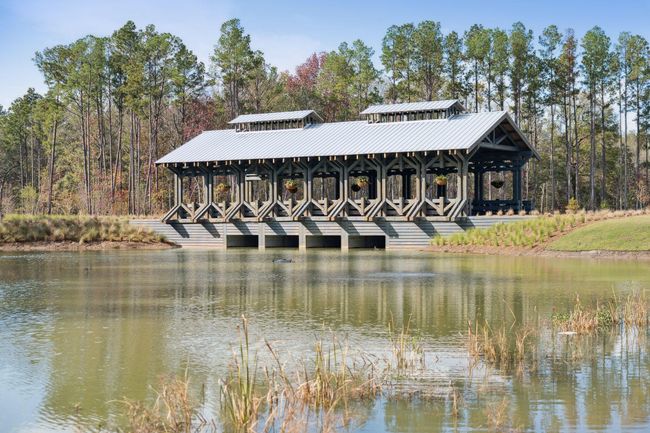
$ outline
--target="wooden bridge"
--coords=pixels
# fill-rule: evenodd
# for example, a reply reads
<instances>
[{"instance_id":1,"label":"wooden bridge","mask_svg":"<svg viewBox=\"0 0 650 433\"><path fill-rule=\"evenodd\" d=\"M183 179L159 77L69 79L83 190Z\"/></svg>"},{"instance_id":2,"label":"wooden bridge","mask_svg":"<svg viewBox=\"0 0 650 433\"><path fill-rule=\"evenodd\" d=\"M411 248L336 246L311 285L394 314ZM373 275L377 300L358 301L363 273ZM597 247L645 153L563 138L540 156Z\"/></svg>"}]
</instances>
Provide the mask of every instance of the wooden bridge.
<instances>
[{"instance_id":1,"label":"wooden bridge","mask_svg":"<svg viewBox=\"0 0 650 433\"><path fill-rule=\"evenodd\" d=\"M182 237L182 232L211 233L210 245L231 246L255 243L258 247L287 243L308 247L310 243L339 243L343 248L369 243L392 247L421 244L424 238L460 230L468 217L493 210L530 210L532 204L522 199L521 188L522 167L537 153L506 112L466 113L458 100L372 106L360 114L367 120L349 122L323 123L315 111L306 111L242 115L232 121L233 129L204 132L156 162L174 174L174 205L161 220ZM194 197L187 201L188 190Z\"/></svg>"}]
</instances>

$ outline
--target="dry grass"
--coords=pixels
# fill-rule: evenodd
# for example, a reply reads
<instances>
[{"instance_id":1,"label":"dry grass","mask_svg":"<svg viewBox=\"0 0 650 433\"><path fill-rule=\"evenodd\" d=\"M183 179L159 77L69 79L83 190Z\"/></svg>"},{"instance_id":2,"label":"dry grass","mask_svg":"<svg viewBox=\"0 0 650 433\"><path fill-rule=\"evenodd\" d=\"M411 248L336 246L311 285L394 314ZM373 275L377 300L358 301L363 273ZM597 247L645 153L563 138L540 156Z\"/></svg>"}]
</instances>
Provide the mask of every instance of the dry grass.
<instances>
[{"instance_id":1,"label":"dry grass","mask_svg":"<svg viewBox=\"0 0 650 433\"><path fill-rule=\"evenodd\" d=\"M127 421L127 433L189 433L197 431L207 431L208 423L197 410L197 405L189 396L189 381L186 377L166 379L161 381L160 389L156 391L156 398L151 405L125 399L121 402L125 407L125 413Z\"/></svg>"},{"instance_id":2,"label":"dry grass","mask_svg":"<svg viewBox=\"0 0 650 433\"><path fill-rule=\"evenodd\" d=\"M510 419L509 413L510 403L508 399L504 397L501 401L488 403L485 410L485 414L489 430L502 432L504 431Z\"/></svg>"},{"instance_id":3,"label":"dry grass","mask_svg":"<svg viewBox=\"0 0 650 433\"><path fill-rule=\"evenodd\" d=\"M558 333L573 335L589 335L604 331L608 331L618 326L640 329L650 324L650 304L644 292L636 292L623 297L614 296L612 299L604 301L599 300L593 305L584 305L578 296L572 307L566 312L554 312L551 317L549 329L544 326L535 328L530 325L517 325L513 323L510 329L503 325L495 330L489 323L468 323L467 344L468 353L475 364L480 360L491 366L506 371L516 368L521 372L524 367L534 366L550 354L546 349L553 346L547 341L543 341L543 334L552 337Z\"/></svg>"},{"instance_id":4,"label":"dry grass","mask_svg":"<svg viewBox=\"0 0 650 433\"><path fill-rule=\"evenodd\" d=\"M627 326L635 326L640 327L648 325L650 320L650 303L646 297L645 292L639 292L630 294L623 300L616 300L619 306L616 317L617 321L624 323Z\"/></svg>"},{"instance_id":5,"label":"dry grass","mask_svg":"<svg viewBox=\"0 0 650 433\"><path fill-rule=\"evenodd\" d=\"M512 328L506 329L505 325L495 330L487 322L482 325L474 324L474 329L472 329L472 325L469 321L467 341L468 352L475 362L480 359L497 368L507 370L529 360L535 352L534 349L536 332L531 326L524 326L513 331Z\"/></svg>"},{"instance_id":6,"label":"dry grass","mask_svg":"<svg viewBox=\"0 0 650 433\"><path fill-rule=\"evenodd\" d=\"M500 223L486 229L473 229L447 237L439 236L434 237L431 241L433 245L442 246L479 246L502 247L525 247L530 248L538 246L548 241L553 237L567 232L587 223L609 219L649 214L650 210L623 211L606 211L590 212L582 211L574 213L560 214L548 214L532 219L510 223Z\"/></svg>"},{"instance_id":7,"label":"dry grass","mask_svg":"<svg viewBox=\"0 0 650 433\"><path fill-rule=\"evenodd\" d=\"M240 342L238 352L233 352L233 360L226 377L221 384L221 406L223 419L225 423L239 431L252 430L258 420L262 404L265 400L264 395L255 390L258 383L257 372L258 374L257 357L251 360L250 353L248 322L246 318L242 316L242 325L240 329Z\"/></svg>"},{"instance_id":8,"label":"dry grass","mask_svg":"<svg viewBox=\"0 0 650 433\"><path fill-rule=\"evenodd\" d=\"M419 339L415 336L411 334L410 323L410 319L401 328L398 334L395 330L395 325L391 317L388 327L393 357L393 362L389 364L389 368L394 366L399 371L412 370L418 367L425 368L425 361L424 350Z\"/></svg>"},{"instance_id":9,"label":"dry grass","mask_svg":"<svg viewBox=\"0 0 650 433\"><path fill-rule=\"evenodd\" d=\"M110 241L115 243L124 241L146 243L155 243L164 241L163 237L146 228L130 225L127 219L114 217L73 216L23 215L7 215L0 222L0 243L49 242L58 242L69 241L82 243Z\"/></svg>"},{"instance_id":10,"label":"dry grass","mask_svg":"<svg viewBox=\"0 0 650 433\"><path fill-rule=\"evenodd\" d=\"M607 329L617 325L642 327L648 324L650 319L650 304L647 299L644 292L636 292L621 298L614 296L610 301L599 301L593 306L585 306L577 295L573 308L567 312L554 313L552 317L552 323L557 330L565 332L573 332L577 334L587 334Z\"/></svg>"},{"instance_id":11,"label":"dry grass","mask_svg":"<svg viewBox=\"0 0 650 433\"><path fill-rule=\"evenodd\" d=\"M328 349L324 349L322 339L316 342L311 368L308 364L303 367L302 371L298 376L298 384L295 394L299 401L315 409L324 409L328 410L340 404L347 405L349 401L367 400L376 397L381 391L381 384L374 363L367 359L349 359L349 346L339 343L334 336L332 343Z\"/></svg>"},{"instance_id":12,"label":"dry grass","mask_svg":"<svg viewBox=\"0 0 650 433\"><path fill-rule=\"evenodd\" d=\"M458 419L460 412L460 407L462 403L462 396L459 390L450 382L450 389L449 396L451 403L451 410L450 414L454 420Z\"/></svg>"},{"instance_id":13,"label":"dry grass","mask_svg":"<svg viewBox=\"0 0 650 433\"><path fill-rule=\"evenodd\" d=\"M349 403L375 399L382 392L381 379L375 364L361 354L351 357L347 344L340 341L333 335L329 345L319 338L315 343L313 358L301 360L299 368L291 372L285 370L284 363L270 343L266 342L266 346L274 361L274 365L263 367L264 374L259 374L257 354L251 356L247 319L242 317L239 349L235 352L227 377L222 381L221 396L222 419L227 429L240 432L265 431L304 431L312 423L316 422L318 431L331 431L342 424L349 422Z\"/></svg>"}]
</instances>

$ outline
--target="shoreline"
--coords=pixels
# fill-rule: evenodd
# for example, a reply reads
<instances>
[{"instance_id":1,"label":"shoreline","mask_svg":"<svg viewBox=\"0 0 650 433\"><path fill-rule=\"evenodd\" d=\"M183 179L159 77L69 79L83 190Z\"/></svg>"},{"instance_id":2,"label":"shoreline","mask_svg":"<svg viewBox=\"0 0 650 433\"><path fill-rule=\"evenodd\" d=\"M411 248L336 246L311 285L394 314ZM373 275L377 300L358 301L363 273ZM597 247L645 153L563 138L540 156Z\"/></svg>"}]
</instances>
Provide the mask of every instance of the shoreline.
<instances>
[{"instance_id":1,"label":"shoreline","mask_svg":"<svg viewBox=\"0 0 650 433\"><path fill-rule=\"evenodd\" d=\"M650 260L650 251L628 251L606 250L578 251L559 251L547 249L541 246L531 248L519 247L468 246L428 246L421 251L436 253L467 254L478 255L519 256L538 257L575 258L593 258L616 259L633 259Z\"/></svg>"},{"instance_id":2,"label":"shoreline","mask_svg":"<svg viewBox=\"0 0 650 433\"><path fill-rule=\"evenodd\" d=\"M512 256L571 258L627 259L650 260L650 251L626 251L604 250L582 251L560 251L550 250L540 246L532 248L514 247L468 246L430 246L419 250L430 253L467 254L481 256L489 255ZM91 242L82 244L72 241L58 241L52 242L41 241L33 242L0 243L0 252L59 251L95 251L118 250L161 250L182 248L174 244L164 242L152 243L125 241L113 241Z\"/></svg>"},{"instance_id":3,"label":"shoreline","mask_svg":"<svg viewBox=\"0 0 650 433\"><path fill-rule=\"evenodd\" d=\"M170 249L179 247L173 244L165 242L156 242L152 243L128 241L106 241L82 243L71 241L38 241L36 242L24 242L0 243L0 252L9 251L73 251L92 251L115 250L159 250Z\"/></svg>"}]
</instances>

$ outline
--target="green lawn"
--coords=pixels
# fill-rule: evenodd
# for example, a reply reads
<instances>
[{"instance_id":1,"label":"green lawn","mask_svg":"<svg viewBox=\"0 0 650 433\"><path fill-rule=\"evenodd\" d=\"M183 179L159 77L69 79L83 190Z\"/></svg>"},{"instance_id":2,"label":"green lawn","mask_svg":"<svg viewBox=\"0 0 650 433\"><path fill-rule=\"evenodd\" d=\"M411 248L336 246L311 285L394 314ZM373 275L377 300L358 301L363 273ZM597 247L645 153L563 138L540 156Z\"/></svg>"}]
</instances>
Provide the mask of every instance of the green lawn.
<instances>
[{"instance_id":1,"label":"green lawn","mask_svg":"<svg viewBox=\"0 0 650 433\"><path fill-rule=\"evenodd\" d=\"M595 222L575 230L554 241L547 248L558 251L586 251L599 250L622 251L650 251L650 215L643 215L617 219L613 219Z\"/></svg>"}]
</instances>

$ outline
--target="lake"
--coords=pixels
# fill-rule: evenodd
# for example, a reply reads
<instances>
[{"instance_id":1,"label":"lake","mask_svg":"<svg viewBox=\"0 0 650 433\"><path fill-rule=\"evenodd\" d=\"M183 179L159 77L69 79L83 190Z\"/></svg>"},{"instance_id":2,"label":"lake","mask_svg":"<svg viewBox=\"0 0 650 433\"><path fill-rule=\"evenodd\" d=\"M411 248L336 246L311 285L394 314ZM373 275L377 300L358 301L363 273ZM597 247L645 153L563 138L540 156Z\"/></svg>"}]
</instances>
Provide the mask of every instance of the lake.
<instances>
[{"instance_id":1,"label":"lake","mask_svg":"<svg viewBox=\"0 0 650 433\"><path fill-rule=\"evenodd\" d=\"M441 255L418 252L308 250L256 250L236 249L227 251L176 249L156 251L0 253L0 432L72 432L97 429L107 422L119 423L119 399L151 399L161 376L187 373L195 390L202 393L207 414L218 406L219 380L226 370L239 339L238 328L243 314L249 319L253 349L265 357L265 339L294 360L313 350L315 337L331 331L346 338L350 346L375 354L387 353L388 322L409 323L425 349L430 369L424 387L443 390L451 383L460 384L464 394L459 417L452 417L445 402L411 399L381 399L364 407L350 431L372 432L486 431L486 406L505 400L512 425L523 431L650 431L650 349L645 328L634 345L618 333L607 333L593 338L590 354L581 361L541 365L531 375L509 375L490 370L467 380L468 357L465 340L469 321L487 321L492 324L549 320L553 311L567 309L578 295L583 303L650 288L650 264L646 261L591 259ZM291 259L291 263L273 261L280 258Z\"/></svg>"}]
</instances>

